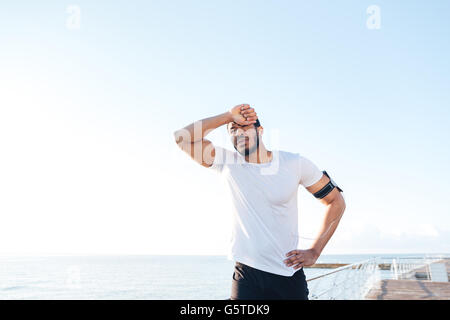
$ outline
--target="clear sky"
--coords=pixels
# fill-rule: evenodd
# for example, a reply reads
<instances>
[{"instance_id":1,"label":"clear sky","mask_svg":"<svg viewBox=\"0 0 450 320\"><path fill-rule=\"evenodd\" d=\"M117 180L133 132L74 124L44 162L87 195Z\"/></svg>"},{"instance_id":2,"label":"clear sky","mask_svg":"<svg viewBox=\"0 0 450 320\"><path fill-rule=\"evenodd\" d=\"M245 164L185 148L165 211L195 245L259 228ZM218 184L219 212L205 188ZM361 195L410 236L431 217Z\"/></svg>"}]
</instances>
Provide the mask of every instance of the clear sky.
<instances>
[{"instance_id":1,"label":"clear sky","mask_svg":"<svg viewBox=\"0 0 450 320\"><path fill-rule=\"evenodd\" d=\"M300 153L331 174L345 191L347 210L336 233L323 253L450 252L450 211L447 200L450 189L450 125L450 24L448 17L449 1L174 1L14 1L0 4L0 254L226 254L230 235L230 204L227 200L225 185L217 174L194 163L174 143L173 132L191 122L222 113L237 104L247 103L256 109L265 130L263 140L268 148ZM325 208L300 186L299 201L301 248L307 248L318 229ZM224 126L208 136L215 144L232 149ZM377 14L367 9L376 4Z\"/></svg>"}]
</instances>

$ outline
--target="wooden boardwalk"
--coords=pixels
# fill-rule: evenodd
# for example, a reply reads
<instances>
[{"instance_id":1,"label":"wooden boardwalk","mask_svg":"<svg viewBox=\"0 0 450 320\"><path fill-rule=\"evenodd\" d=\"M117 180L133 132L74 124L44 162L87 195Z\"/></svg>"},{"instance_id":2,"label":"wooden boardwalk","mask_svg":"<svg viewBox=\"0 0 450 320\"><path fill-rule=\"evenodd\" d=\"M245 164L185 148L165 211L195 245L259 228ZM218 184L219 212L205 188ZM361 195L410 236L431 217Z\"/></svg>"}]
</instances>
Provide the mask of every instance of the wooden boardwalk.
<instances>
[{"instance_id":1,"label":"wooden boardwalk","mask_svg":"<svg viewBox=\"0 0 450 320\"><path fill-rule=\"evenodd\" d=\"M366 299L372 300L450 300L450 282L436 282L417 280L382 280L378 288L372 288L366 297Z\"/></svg>"},{"instance_id":2,"label":"wooden boardwalk","mask_svg":"<svg viewBox=\"0 0 450 320\"><path fill-rule=\"evenodd\" d=\"M418 280L413 279L409 280L383 280L376 284L369 292L366 296L366 299L375 300L450 300L450 282L434 282L427 280ZM450 273L450 260L446 260L447 273ZM418 269L416 273L423 273L426 271Z\"/></svg>"}]
</instances>

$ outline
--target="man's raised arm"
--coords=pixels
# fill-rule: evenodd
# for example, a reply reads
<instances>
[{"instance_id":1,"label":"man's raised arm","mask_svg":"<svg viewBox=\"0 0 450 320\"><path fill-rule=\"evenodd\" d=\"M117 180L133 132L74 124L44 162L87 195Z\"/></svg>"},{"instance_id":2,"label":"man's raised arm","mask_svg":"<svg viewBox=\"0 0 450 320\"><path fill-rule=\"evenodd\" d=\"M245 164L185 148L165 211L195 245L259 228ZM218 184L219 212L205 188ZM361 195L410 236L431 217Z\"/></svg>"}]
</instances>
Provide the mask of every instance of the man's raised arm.
<instances>
[{"instance_id":1,"label":"man's raised arm","mask_svg":"<svg viewBox=\"0 0 450 320\"><path fill-rule=\"evenodd\" d=\"M228 111L218 115L200 120L174 132L175 140L178 146L190 156L194 160L198 163L206 167L210 167L213 163L215 155L215 149L213 144L208 140L203 138L211 131L221 126L230 122L235 122L241 125L249 125L256 122L257 116L253 109L247 104L242 104L234 107Z\"/></svg>"}]
</instances>

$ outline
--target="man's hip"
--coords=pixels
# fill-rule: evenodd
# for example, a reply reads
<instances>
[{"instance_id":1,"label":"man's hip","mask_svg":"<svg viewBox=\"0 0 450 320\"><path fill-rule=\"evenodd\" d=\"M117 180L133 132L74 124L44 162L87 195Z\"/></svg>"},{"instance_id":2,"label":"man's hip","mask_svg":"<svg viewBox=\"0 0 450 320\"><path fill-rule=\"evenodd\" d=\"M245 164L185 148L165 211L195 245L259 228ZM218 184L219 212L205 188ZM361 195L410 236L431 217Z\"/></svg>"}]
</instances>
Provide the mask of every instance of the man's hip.
<instances>
[{"instance_id":1,"label":"man's hip","mask_svg":"<svg viewBox=\"0 0 450 320\"><path fill-rule=\"evenodd\" d=\"M291 276L284 276L271 273L254 268L240 262L236 262L232 278L231 300L256 300L260 299L279 300L308 300L309 291L307 285L306 278L303 269L300 269Z\"/></svg>"}]
</instances>

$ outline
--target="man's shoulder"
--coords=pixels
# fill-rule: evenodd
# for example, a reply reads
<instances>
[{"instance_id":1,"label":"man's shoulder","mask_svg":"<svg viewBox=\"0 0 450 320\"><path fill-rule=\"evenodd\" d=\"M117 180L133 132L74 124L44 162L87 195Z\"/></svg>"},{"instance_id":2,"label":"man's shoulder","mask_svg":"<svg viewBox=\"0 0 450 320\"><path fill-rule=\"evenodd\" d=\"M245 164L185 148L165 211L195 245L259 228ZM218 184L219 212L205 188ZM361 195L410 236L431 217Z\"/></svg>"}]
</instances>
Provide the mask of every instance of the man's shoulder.
<instances>
[{"instance_id":1,"label":"man's shoulder","mask_svg":"<svg viewBox=\"0 0 450 320\"><path fill-rule=\"evenodd\" d=\"M295 152L284 150L275 150L273 151L278 153L277 157L279 162L283 164L283 166L294 166L294 167L298 165L300 157L300 154Z\"/></svg>"},{"instance_id":2,"label":"man's shoulder","mask_svg":"<svg viewBox=\"0 0 450 320\"><path fill-rule=\"evenodd\" d=\"M285 158L286 159L301 160L302 160L306 157L305 156L302 152L294 152L282 150L277 151L279 152L280 156Z\"/></svg>"},{"instance_id":3,"label":"man's shoulder","mask_svg":"<svg viewBox=\"0 0 450 320\"><path fill-rule=\"evenodd\" d=\"M219 146L215 146L215 154L216 162L223 164L230 164L235 163L238 159L237 153L235 150L231 150L227 148Z\"/></svg>"},{"instance_id":4,"label":"man's shoulder","mask_svg":"<svg viewBox=\"0 0 450 320\"><path fill-rule=\"evenodd\" d=\"M298 159L300 155L299 153L283 150L279 150L274 152L278 152L280 156L281 157L288 160L292 159L294 160Z\"/></svg>"}]
</instances>

